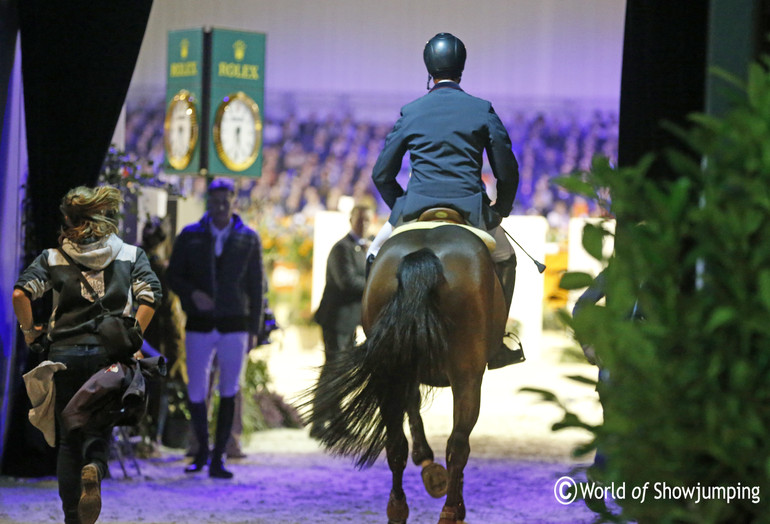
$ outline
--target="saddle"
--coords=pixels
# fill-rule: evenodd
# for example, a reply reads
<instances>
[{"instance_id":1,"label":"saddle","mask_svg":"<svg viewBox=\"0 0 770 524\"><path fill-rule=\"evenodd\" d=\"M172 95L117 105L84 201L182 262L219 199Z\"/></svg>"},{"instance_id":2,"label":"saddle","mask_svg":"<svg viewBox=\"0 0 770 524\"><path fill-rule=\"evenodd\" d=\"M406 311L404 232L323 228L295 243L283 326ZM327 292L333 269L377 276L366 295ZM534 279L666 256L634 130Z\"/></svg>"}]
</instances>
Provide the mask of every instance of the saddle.
<instances>
[{"instance_id":1,"label":"saddle","mask_svg":"<svg viewBox=\"0 0 770 524\"><path fill-rule=\"evenodd\" d=\"M462 216L459 212L451 208L439 207L435 207L423 211L417 220L419 222L430 222L434 221L447 222L460 225L467 225L467 221Z\"/></svg>"},{"instance_id":2,"label":"saddle","mask_svg":"<svg viewBox=\"0 0 770 524\"><path fill-rule=\"evenodd\" d=\"M397 227L392 233L391 237L407 231L422 229L431 229L437 227L448 225L465 228L473 233L483 241L491 253L495 250L496 242L494 238L484 230L470 226L465 220L459 212L453 209L444 207L434 207L426 210L422 212L417 221L409 222Z\"/></svg>"}]
</instances>

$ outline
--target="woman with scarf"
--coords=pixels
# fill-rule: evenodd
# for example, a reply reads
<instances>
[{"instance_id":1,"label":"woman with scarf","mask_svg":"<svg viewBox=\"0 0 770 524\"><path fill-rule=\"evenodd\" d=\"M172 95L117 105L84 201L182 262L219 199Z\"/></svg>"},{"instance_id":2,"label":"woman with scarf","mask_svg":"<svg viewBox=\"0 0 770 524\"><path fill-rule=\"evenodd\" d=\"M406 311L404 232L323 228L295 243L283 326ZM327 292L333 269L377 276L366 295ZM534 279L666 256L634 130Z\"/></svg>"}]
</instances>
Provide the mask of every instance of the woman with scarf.
<instances>
[{"instance_id":1,"label":"woman with scarf","mask_svg":"<svg viewBox=\"0 0 770 524\"><path fill-rule=\"evenodd\" d=\"M147 256L141 248L124 243L118 236L118 213L123 200L119 189L107 186L94 188L80 187L71 190L64 196L60 209L65 218L58 248L44 250L21 274L14 287L12 302L25 342L30 345L46 336L49 349L48 359L67 366L53 375L56 394L54 410L58 433L57 479L66 523L93 524L101 511L101 479L106 475L109 456L110 429L95 433L81 430L69 432L63 429L61 415L64 407L86 381L96 372L113 364L97 332L95 318L103 313L102 304L113 315L135 317L138 330L145 331L162 296L160 282L151 269ZM31 302L40 298L49 290L53 290L53 308L46 327L34 324ZM77 273L82 274L98 295L102 305L95 301Z\"/></svg>"}]
</instances>

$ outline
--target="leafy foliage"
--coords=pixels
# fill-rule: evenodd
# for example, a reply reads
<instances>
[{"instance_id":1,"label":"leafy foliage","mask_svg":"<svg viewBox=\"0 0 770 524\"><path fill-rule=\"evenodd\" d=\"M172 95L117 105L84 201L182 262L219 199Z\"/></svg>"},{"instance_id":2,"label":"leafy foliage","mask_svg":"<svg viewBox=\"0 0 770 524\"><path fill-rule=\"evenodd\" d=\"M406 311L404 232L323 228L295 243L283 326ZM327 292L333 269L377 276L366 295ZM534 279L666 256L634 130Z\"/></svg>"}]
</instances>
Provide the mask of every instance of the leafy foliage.
<instances>
[{"instance_id":1,"label":"leafy foliage","mask_svg":"<svg viewBox=\"0 0 770 524\"><path fill-rule=\"evenodd\" d=\"M268 370L267 362L262 359L255 359L250 356L247 360L244 377L243 392L243 425L244 435L249 435L254 432L267 429L284 427L297 428L302 427L301 417L295 408L285 401L282 396L270 390L269 385L271 381Z\"/></svg>"},{"instance_id":2,"label":"leafy foliage","mask_svg":"<svg viewBox=\"0 0 770 524\"><path fill-rule=\"evenodd\" d=\"M297 410L284 400L282 396L270 390L271 378L269 374L267 361L257 357L258 350L250 352L246 360L241 390L242 434L247 438L257 431L284 427L295 428L302 428L301 418ZM212 394L212 413L209 417L209 432L214 435L220 398L218 390Z\"/></svg>"},{"instance_id":3,"label":"leafy foliage","mask_svg":"<svg viewBox=\"0 0 770 524\"><path fill-rule=\"evenodd\" d=\"M602 481L631 487L665 482L669 486L710 488L719 486L744 488L739 499L697 500L693 498L655 497L652 489L644 502L628 497L621 501L622 518L644 522L762 522L770 512L770 366L770 113L770 75L762 65L754 64L733 109L723 117L693 114L691 130L668 126L691 150L666 150L662 157L678 176L664 183L650 175L654 159L650 155L633 167L614 169L602 158L595 159L591 173L561 181L567 189L594 198L600 189L608 188L617 222L614 253L606 271L606 306L587 306L571 323L579 341L592 345L603 367L609 371L609 380L598 385L605 416L603 425L591 429L568 413L558 426L582 427L595 433L595 444L606 459L606 466L598 473ZM587 229L583 245L596 257L601 257L600 240L606 232ZM563 285L574 289L586 284L585 274L565 275ZM638 305L644 319L633 322L630 313ZM747 495L752 487L759 489L759 499Z\"/></svg>"}]
</instances>

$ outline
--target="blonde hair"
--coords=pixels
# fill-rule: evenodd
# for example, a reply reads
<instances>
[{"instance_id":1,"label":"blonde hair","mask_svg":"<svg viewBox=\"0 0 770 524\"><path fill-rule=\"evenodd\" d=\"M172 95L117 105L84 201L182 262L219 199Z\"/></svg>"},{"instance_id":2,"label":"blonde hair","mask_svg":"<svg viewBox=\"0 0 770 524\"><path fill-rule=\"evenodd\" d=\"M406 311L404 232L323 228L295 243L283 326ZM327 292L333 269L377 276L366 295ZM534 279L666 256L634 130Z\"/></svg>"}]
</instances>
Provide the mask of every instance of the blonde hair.
<instances>
[{"instance_id":1,"label":"blonde hair","mask_svg":"<svg viewBox=\"0 0 770 524\"><path fill-rule=\"evenodd\" d=\"M70 190L63 198L60 208L66 222L58 239L61 243L65 238L75 243L80 243L89 238L98 239L109 235L118 233L118 213L123 200L120 190L110 186L100 186L93 188L80 186Z\"/></svg>"}]
</instances>

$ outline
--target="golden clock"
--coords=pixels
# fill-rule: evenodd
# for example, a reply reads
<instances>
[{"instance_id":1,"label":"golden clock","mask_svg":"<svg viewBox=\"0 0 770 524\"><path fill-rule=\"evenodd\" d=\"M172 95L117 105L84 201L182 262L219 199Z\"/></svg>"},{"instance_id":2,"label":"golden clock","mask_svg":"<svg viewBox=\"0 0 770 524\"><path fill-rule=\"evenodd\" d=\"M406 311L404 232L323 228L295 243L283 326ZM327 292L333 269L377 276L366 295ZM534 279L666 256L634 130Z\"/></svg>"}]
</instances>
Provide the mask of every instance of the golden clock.
<instances>
[{"instance_id":1,"label":"golden clock","mask_svg":"<svg viewBox=\"0 0 770 524\"><path fill-rule=\"evenodd\" d=\"M213 129L213 143L218 156L224 165L229 169L236 172L245 170L252 166L258 157L262 142L262 120L258 104L241 90L225 97L220 104L216 112Z\"/></svg>"},{"instance_id":2,"label":"golden clock","mask_svg":"<svg viewBox=\"0 0 770 524\"><path fill-rule=\"evenodd\" d=\"M166 113L164 124L164 143L167 160L169 165L178 171L184 169L189 165L198 142L199 132L198 112L196 108L194 95L186 90L180 90L169 103Z\"/></svg>"}]
</instances>

